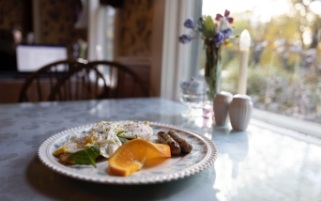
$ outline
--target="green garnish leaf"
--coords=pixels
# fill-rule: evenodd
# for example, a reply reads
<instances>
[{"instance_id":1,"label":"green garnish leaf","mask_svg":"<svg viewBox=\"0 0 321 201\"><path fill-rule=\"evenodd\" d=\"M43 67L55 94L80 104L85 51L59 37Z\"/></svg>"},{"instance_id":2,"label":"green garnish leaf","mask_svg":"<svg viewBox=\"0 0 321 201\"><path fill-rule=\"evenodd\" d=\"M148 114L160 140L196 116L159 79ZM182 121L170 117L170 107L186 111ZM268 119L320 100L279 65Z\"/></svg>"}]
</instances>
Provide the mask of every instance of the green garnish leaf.
<instances>
[{"instance_id":1,"label":"green garnish leaf","mask_svg":"<svg viewBox=\"0 0 321 201\"><path fill-rule=\"evenodd\" d=\"M119 135L125 132L123 131L125 130L119 130L121 131L117 131L116 135L118 136Z\"/></svg>"},{"instance_id":2,"label":"green garnish leaf","mask_svg":"<svg viewBox=\"0 0 321 201\"><path fill-rule=\"evenodd\" d=\"M118 136L119 139L122 144L123 144L128 141L128 139L123 137Z\"/></svg>"},{"instance_id":3,"label":"green garnish leaf","mask_svg":"<svg viewBox=\"0 0 321 201\"><path fill-rule=\"evenodd\" d=\"M79 151L74 153L70 155L70 160L74 161L77 164L83 165L86 164L90 164L94 166L96 169L96 158L100 155L100 151L99 147L95 146L91 146Z\"/></svg>"}]
</instances>

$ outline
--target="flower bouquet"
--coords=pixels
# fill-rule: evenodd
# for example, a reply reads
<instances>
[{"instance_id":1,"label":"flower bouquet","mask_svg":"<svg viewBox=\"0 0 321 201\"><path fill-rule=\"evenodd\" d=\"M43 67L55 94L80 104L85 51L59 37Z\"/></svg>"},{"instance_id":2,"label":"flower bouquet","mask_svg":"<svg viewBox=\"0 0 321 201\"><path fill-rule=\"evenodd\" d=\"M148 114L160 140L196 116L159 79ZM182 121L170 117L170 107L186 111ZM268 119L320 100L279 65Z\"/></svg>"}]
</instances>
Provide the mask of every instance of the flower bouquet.
<instances>
[{"instance_id":1,"label":"flower bouquet","mask_svg":"<svg viewBox=\"0 0 321 201\"><path fill-rule=\"evenodd\" d=\"M199 18L197 22L195 22L191 19L187 19L184 23L184 27L185 27L193 31L192 35L186 34L179 36L179 42L185 44L196 38L201 38L203 42L206 53L206 57L204 77L208 86L208 96L209 100L212 100L220 89L221 65L221 45L230 45L229 39L232 36L233 32L230 24L233 23L233 19L230 15L229 11L225 9L224 15L217 14L214 21L211 16L204 16Z\"/></svg>"}]
</instances>

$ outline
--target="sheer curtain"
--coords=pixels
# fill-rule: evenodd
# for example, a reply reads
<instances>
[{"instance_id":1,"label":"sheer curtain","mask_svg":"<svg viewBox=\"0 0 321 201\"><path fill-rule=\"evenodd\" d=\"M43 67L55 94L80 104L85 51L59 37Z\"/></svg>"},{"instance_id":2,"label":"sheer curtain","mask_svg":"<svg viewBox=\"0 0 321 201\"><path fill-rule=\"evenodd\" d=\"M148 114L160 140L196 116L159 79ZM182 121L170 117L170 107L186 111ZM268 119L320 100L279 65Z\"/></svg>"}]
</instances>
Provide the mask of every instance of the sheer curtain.
<instances>
[{"instance_id":1,"label":"sheer curtain","mask_svg":"<svg viewBox=\"0 0 321 201\"><path fill-rule=\"evenodd\" d=\"M178 37L186 31L183 25L185 20L189 18L194 20L199 18L202 14L202 1L198 0L165 0L164 19L164 24L163 47L162 66L161 89L161 97L179 100L180 90L179 86L182 81L189 79L189 78L198 74L198 67L200 44L200 40L193 40L192 43L183 45L178 42Z\"/></svg>"},{"instance_id":2,"label":"sheer curtain","mask_svg":"<svg viewBox=\"0 0 321 201\"><path fill-rule=\"evenodd\" d=\"M88 52L88 60L92 61L93 60L107 60L105 59L112 60L113 58L113 48L114 34L113 36L114 30L114 21L115 11L114 7L101 5L98 0L89 0L88 3L89 16L88 37L88 45L89 43Z\"/></svg>"}]
</instances>

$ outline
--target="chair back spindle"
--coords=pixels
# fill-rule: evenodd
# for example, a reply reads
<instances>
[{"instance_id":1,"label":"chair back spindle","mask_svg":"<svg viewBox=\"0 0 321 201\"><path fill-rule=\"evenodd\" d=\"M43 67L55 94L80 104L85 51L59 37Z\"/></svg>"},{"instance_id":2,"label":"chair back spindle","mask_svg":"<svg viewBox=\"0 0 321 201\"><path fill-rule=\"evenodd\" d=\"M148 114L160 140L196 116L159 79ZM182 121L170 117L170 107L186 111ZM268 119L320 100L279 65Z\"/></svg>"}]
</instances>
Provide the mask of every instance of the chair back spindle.
<instances>
[{"instance_id":1,"label":"chair back spindle","mask_svg":"<svg viewBox=\"0 0 321 201\"><path fill-rule=\"evenodd\" d=\"M137 74L130 69L126 66L116 62L110 61L95 61L87 63L87 66L81 66L80 68L76 68L72 70L65 76L59 80L49 96L49 100L75 100L90 99L113 98L147 97L149 96L149 92L147 88ZM65 96L64 98L61 93L66 90L67 85L74 86L73 93L68 93L70 97Z\"/></svg>"},{"instance_id":2,"label":"chair back spindle","mask_svg":"<svg viewBox=\"0 0 321 201\"><path fill-rule=\"evenodd\" d=\"M38 70L30 75L25 81L21 88L18 100L20 102L33 102L48 101L48 97L52 89L58 81L58 80L64 76L66 72L68 72L72 69L81 66L85 66L85 64L77 61L65 60L55 62L51 63L42 67Z\"/></svg>"}]
</instances>

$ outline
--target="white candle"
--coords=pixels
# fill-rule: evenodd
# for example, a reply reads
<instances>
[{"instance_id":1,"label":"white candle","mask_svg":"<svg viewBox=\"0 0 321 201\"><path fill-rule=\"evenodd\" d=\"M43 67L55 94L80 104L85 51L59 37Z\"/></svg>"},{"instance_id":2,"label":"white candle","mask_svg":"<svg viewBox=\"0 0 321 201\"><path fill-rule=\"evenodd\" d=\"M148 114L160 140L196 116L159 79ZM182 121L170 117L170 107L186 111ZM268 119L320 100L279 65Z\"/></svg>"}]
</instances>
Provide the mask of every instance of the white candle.
<instances>
[{"instance_id":1,"label":"white candle","mask_svg":"<svg viewBox=\"0 0 321 201\"><path fill-rule=\"evenodd\" d=\"M238 88L237 93L240 94L246 94L247 84L247 72L249 56L249 50L251 42L251 38L249 33L246 29L244 30L243 30L240 36L240 43L239 45L241 57L239 58L241 59L240 64L239 75L238 84Z\"/></svg>"}]
</instances>

